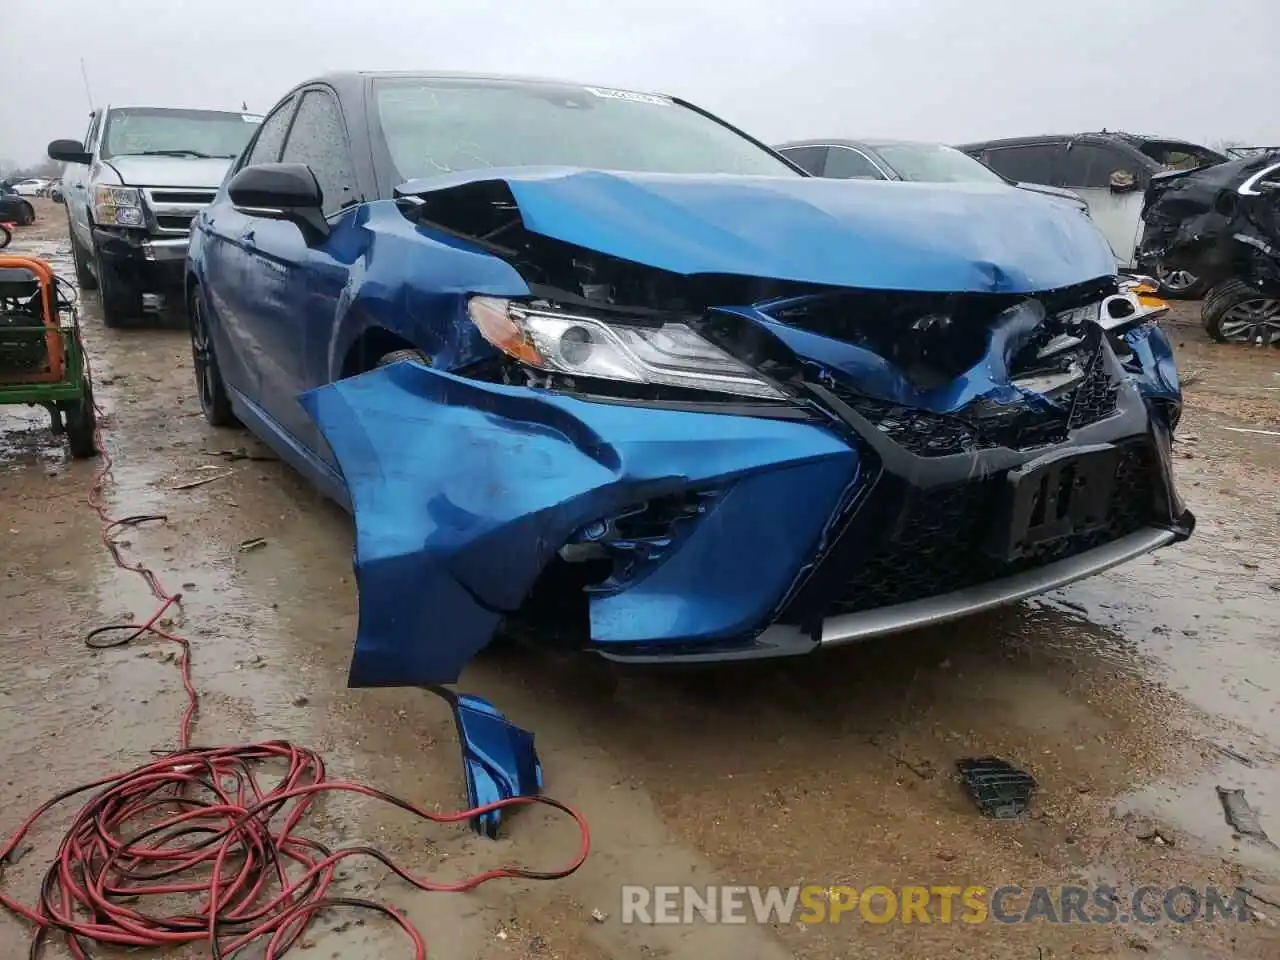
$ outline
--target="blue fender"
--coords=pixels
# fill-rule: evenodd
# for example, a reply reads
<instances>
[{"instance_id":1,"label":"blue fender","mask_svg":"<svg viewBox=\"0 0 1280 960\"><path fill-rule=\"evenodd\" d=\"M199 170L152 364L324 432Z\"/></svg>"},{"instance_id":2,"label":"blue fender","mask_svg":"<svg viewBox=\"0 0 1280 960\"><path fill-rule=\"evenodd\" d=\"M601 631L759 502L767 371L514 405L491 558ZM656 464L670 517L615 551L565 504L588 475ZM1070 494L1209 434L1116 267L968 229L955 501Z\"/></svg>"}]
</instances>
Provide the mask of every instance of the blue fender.
<instances>
[{"instance_id":1,"label":"blue fender","mask_svg":"<svg viewBox=\"0 0 1280 960\"><path fill-rule=\"evenodd\" d=\"M576 532L651 499L695 490L719 492L723 499L665 564L691 550L664 580L661 563L652 568L648 628L662 631L650 640L719 638L764 629L778 602L818 549L822 533L857 474L857 453L835 434L809 423L592 402L542 391L472 381L413 362L402 362L306 392L300 399L340 463L356 520L356 574L360 591L359 629L349 680L352 686L423 685L455 682L464 665L487 643L504 615L517 611L544 567ZM609 639L642 639L617 626L624 601L603 599L592 617ZM689 581L691 560L702 566L702 578ZM681 590L687 605L679 609L669 600Z\"/></svg>"}]
</instances>

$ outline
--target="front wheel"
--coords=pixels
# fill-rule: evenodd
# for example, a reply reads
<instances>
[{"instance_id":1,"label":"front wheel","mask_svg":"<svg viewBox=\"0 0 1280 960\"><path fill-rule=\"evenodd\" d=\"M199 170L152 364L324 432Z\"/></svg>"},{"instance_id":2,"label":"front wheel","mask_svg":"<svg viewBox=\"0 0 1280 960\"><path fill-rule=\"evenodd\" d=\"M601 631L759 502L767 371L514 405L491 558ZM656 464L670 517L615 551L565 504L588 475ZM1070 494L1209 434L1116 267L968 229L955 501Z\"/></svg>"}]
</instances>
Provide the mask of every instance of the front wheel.
<instances>
[{"instance_id":1,"label":"front wheel","mask_svg":"<svg viewBox=\"0 0 1280 960\"><path fill-rule=\"evenodd\" d=\"M1280 297L1268 295L1239 279L1230 279L1213 288L1204 299L1202 313L1205 329L1214 340L1221 343L1247 343L1280 346Z\"/></svg>"},{"instance_id":2,"label":"front wheel","mask_svg":"<svg viewBox=\"0 0 1280 960\"><path fill-rule=\"evenodd\" d=\"M12 239L12 233L5 224L0 223L0 249L6 248L10 243Z\"/></svg>"},{"instance_id":3,"label":"front wheel","mask_svg":"<svg viewBox=\"0 0 1280 960\"><path fill-rule=\"evenodd\" d=\"M95 262L102 307L104 325L110 328L124 327L141 318L143 310L142 291L99 251L95 251Z\"/></svg>"},{"instance_id":4,"label":"front wheel","mask_svg":"<svg viewBox=\"0 0 1280 960\"><path fill-rule=\"evenodd\" d=\"M35 212L33 206L28 202L24 201L21 205L19 215L18 224L21 226L28 226L34 223L35 219Z\"/></svg>"},{"instance_id":5,"label":"front wheel","mask_svg":"<svg viewBox=\"0 0 1280 960\"><path fill-rule=\"evenodd\" d=\"M238 421L234 414L218 364L215 350L201 298L200 289L194 288L188 308L194 374L202 412L207 422L214 427L237 426Z\"/></svg>"},{"instance_id":6,"label":"front wheel","mask_svg":"<svg viewBox=\"0 0 1280 960\"><path fill-rule=\"evenodd\" d=\"M405 348L392 351L380 357L376 363L376 367L384 367L405 360L417 361L427 366L431 365L430 358L422 351L412 348Z\"/></svg>"},{"instance_id":7,"label":"front wheel","mask_svg":"<svg viewBox=\"0 0 1280 960\"><path fill-rule=\"evenodd\" d=\"M67 221L73 264L77 282L81 290L96 290L98 286L97 280L88 266L87 259L74 231L74 227L69 213Z\"/></svg>"}]
</instances>

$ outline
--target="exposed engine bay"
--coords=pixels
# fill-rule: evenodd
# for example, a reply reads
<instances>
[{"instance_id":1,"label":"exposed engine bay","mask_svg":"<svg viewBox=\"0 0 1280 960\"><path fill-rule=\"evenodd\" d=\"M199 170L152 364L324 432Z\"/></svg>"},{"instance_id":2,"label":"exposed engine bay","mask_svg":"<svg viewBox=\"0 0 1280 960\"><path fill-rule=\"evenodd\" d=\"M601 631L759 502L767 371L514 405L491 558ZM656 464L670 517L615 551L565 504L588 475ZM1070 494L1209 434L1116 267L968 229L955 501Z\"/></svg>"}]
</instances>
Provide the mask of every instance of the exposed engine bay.
<instances>
[{"instance_id":1,"label":"exposed engine bay","mask_svg":"<svg viewBox=\"0 0 1280 960\"><path fill-rule=\"evenodd\" d=\"M803 398L805 381L824 382L881 429L923 456L945 455L998 445L1022 450L1063 441L1070 427L1104 417L1115 408L1114 373L1100 345L1105 337L1121 364L1134 361L1123 334L1163 311L1142 302L1131 283L1110 275L1033 296L1010 293L942 293L848 288L740 275L684 275L594 251L528 230L506 183L497 179L399 201L406 215L423 225L478 244L509 262L528 284L538 309L618 316L631 325L659 325L675 317L748 366L766 372L791 399ZM692 401L706 398L683 390L644 389L539 371L505 357L467 374L514 385L544 385L574 393ZM825 369L788 343L790 331L818 335L851 347L844 369Z\"/></svg>"}]
</instances>

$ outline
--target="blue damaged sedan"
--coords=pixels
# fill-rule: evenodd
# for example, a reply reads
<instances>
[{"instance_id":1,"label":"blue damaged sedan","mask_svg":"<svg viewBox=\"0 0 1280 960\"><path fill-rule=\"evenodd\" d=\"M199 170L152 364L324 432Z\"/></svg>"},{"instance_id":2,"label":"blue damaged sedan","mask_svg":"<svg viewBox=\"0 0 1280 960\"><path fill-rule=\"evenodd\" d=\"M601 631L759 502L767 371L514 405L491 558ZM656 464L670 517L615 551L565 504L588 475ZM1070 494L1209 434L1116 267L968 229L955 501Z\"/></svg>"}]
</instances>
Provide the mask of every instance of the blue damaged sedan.
<instances>
[{"instance_id":1,"label":"blue damaged sedan","mask_svg":"<svg viewBox=\"0 0 1280 960\"><path fill-rule=\"evenodd\" d=\"M1169 453L1182 402L1170 344L1156 320L1164 308L1140 281L1117 276L1112 252L1083 214L1032 193L979 184L883 183L812 178L765 145L692 104L667 96L550 81L435 74L348 73L301 84L275 106L194 225L186 280L195 375L205 416L217 427L242 423L355 516L360 618L349 682L358 686L450 683L503 626L627 662L693 662L793 655L949 620L1047 591L1189 537L1195 521L1176 491Z\"/></svg>"}]
</instances>

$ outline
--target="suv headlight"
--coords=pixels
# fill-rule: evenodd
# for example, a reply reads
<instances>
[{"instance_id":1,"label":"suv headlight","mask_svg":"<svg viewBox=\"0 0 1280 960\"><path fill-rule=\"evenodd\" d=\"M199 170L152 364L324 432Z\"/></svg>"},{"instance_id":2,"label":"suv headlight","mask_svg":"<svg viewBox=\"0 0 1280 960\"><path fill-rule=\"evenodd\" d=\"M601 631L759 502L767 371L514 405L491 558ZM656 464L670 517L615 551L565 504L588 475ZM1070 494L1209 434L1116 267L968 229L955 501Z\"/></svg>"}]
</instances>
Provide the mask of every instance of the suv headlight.
<instances>
[{"instance_id":1,"label":"suv headlight","mask_svg":"<svg viewBox=\"0 0 1280 960\"><path fill-rule=\"evenodd\" d=\"M99 185L94 189L94 218L96 223L109 226L138 227L144 226L141 192L137 188Z\"/></svg>"},{"instance_id":2,"label":"suv headlight","mask_svg":"<svg viewBox=\"0 0 1280 960\"><path fill-rule=\"evenodd\" d=\"M773 400L786 399L786 395L749 367L681 323L605 318L485 296L474 296L468 303L468 315L486 340L507 355L535 369L568 375L716 392Z\"/></svg>"}]
</instances>

